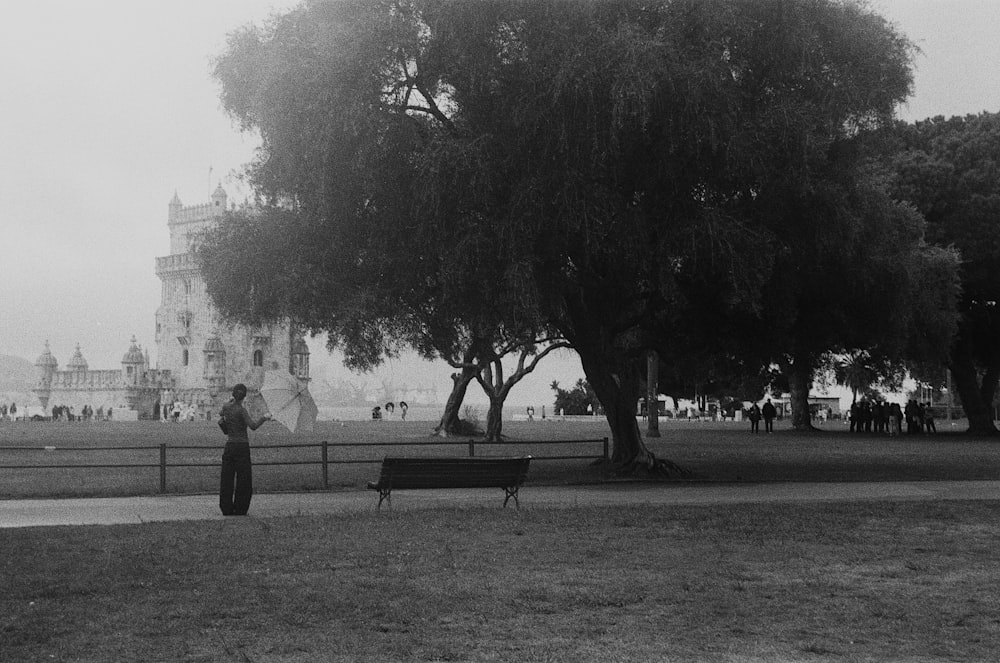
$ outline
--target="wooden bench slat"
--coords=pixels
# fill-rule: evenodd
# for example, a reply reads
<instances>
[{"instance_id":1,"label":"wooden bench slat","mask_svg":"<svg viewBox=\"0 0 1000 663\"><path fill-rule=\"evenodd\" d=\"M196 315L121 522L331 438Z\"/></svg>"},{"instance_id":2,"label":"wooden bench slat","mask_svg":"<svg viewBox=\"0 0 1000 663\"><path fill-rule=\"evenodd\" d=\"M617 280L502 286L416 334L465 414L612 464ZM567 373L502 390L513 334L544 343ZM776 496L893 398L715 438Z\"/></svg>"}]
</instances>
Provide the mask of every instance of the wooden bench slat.
<instances>
[{"instance_id":1,"label":"wooden bench slat","mask_svg":"<svg viewBox=\"0 0 1000 663\"><path fill-rule=\"evenodd\" d=\"M410 458L384 457L378 481L367 485L380 492L379 509L383 501L389 499L392 488L407 489L463 488L495 487L504 489L506 494L505 505L512 496L517 504L517 491L526 478L531 456L514 458Z\"/></svg>"}]
</instances>

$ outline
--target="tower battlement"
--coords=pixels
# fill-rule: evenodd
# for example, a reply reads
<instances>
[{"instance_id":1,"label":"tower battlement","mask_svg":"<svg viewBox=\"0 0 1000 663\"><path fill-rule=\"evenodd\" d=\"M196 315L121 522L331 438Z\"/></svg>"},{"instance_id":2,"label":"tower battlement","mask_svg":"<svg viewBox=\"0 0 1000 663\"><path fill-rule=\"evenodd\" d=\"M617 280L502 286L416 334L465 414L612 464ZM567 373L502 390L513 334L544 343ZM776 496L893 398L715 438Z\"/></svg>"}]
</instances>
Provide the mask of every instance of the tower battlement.
<instances>
[{"instance_id":1,"label":"tower battlement","mask_svg":"<svg viewBox=\"0 0 1000 663\"><path fill-rule=\"evenodd\" d=\"M185 254L189 252L193 236L206 230L219 220L225 212L228 198L220 184L210 198L212 202L188 206L184 206L176 191L168 206L168 226L170 234L171 255Z\"/></svg>"}]
</instances>

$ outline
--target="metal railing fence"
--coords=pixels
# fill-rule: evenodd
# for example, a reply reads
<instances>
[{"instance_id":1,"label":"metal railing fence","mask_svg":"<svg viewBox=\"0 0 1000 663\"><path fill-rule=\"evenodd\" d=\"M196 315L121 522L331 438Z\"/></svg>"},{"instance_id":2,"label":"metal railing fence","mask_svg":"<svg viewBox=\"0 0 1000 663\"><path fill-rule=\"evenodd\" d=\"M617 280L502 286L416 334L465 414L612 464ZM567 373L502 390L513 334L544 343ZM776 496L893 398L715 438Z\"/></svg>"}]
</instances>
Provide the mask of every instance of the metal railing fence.
<instances>
[{"instance_id":1,"label":"metal railing fence","mask_svg":"<svg viewBox=\"0 0 1000 663\"><path fill-rule=\"evenodd\" d=\"M577 454L543 455L531 454L533 461L568 460L609 460L609 440L605 439L497 442L450 440L440 440L425 442L379 442L331 443L327 441L309 444L251 445L253 450L306 449L319 449L319 458L310 459L253 461L255 466L321 465L323 490L329 490L329 473L331 465L372 464L382 463L382 457L344 458L331 458L331 449L363 448L374 449L401 447L427 447L460 446L467 448L469 457L475 457L477 449L493 447L533 447L555 445L600 445L600 454L586 455ZM176 468L218 467L220 462L217 458L210 462L170 461L170 452L209 451L219 453L222 446L192 445L172 445L162 443L155 446L0 446L0 452L32 452L53 453L70 452L86 454L92 452L157 452L157 462L75 463L0 463L0 470L87 469L117 469L136 468L159 469L159 493L166 493L168 486L168 469Z\"/></svg>"}]
</instances>

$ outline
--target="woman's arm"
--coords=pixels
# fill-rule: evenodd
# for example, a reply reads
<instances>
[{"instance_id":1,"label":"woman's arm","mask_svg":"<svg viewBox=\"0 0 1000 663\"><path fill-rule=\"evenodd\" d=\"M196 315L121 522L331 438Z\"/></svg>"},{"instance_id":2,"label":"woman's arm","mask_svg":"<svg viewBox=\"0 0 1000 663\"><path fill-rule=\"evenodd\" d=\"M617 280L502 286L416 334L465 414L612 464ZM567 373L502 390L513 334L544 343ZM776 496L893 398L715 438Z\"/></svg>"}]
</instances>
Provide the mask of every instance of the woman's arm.
<instances>
[{"instance_id":1,"label":"woman's arm","mask_svg":"<svg viewBox=\"0 0 1000 663\"><path fill-rule=\"evenodd\" d=\"M249 413L244 407L244 411L248 427L252 430L256 430L265 422L271 419L271 414L266 414L255 420L251 418Z\"/></svg>"}]
</instances>

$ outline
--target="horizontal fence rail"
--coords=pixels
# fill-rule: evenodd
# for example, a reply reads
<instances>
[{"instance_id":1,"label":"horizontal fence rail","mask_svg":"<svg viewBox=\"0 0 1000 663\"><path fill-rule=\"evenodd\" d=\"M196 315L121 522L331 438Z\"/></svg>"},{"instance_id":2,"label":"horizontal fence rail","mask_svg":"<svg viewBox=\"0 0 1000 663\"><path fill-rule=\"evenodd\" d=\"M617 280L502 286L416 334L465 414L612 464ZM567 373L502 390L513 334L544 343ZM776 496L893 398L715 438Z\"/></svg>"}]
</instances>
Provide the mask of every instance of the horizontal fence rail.
<instances>
[{"instance_id":1,"label":"horizontal fence rail","mask_svg":"<svg viewBox=\"0 0 1000 663\"><path fill-rule=\"evenodd\" d=\"M355 448L375 449L403 447L465 447L469 457L475 457L477 449L500 447L508 449L527 446L540 447L563 445L597 445L601 453L568 455L562 454L531 455L533 461L562 460L609 460L609 442L607 437L600 439L490 442L470 440L445 440L425 442L381 442L331 443L327 441L307 444L250 445L253 450L264 451L290 449L319 449L319 459L254 461L253 466L300 466L321 465L323 490L329 490L329 470L332 465L380 464L383 456L362 458L332 457L331 450ZM0 446L0 452L56 454L86 454L92 452L133 452L158 454L157 460L148 462L92 463L81 462L67 463L0 463L0 470L87 469L132 469L136 468L159 469L159 493L167 493L168 468L220 467L221 460L206 462L170 461L170 452L196 451L221 453L222 445L171 445L164 443L155 446Z\"/></svg>"}]
</instances>

